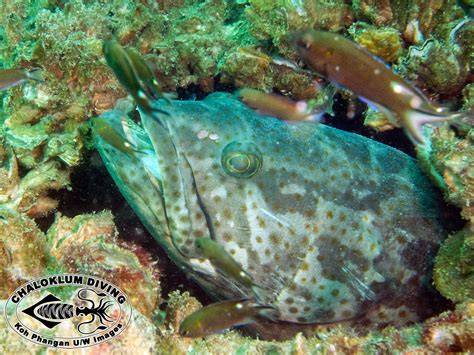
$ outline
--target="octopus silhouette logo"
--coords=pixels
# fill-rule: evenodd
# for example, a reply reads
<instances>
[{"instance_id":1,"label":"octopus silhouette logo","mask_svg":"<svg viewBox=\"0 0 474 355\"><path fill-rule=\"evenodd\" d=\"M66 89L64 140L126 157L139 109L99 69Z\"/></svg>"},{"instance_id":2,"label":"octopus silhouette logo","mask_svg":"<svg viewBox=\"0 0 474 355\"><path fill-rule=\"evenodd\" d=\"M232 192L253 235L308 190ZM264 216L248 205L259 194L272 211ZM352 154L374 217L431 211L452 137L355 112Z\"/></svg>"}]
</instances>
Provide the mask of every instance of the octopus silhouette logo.
<instances>
[{"instance_id":1,"label":"octopus silhouette logo","mask_svg":"<svg viewBox=\"0 0 474 355\"><path fill-rule=\"evenodd\" d=\"M127 326L131 318L131 306L125 293L116 286L105 280L95 277L77 274L64 274L44 277L22 285L11 295L5 306L5 316L11 328L22 337L37 344L57 348L76 348L92 346L111 339L119 335Z\"/></svg>"}]
</instances>

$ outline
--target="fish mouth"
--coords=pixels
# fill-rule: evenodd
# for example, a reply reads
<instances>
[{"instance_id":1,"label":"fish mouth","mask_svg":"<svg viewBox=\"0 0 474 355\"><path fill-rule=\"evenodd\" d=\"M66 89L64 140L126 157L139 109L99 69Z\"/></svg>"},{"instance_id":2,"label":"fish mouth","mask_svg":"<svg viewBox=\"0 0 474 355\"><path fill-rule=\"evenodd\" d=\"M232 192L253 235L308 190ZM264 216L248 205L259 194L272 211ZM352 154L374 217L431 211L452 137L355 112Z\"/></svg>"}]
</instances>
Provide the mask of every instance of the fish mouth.
<instances>
[{"instance_id":1,"label":"fish mouth","mask_svg":"<svg viewBox=\"0 0 474 355\"><path fill-rule=\"evenodd\" d=\"M186 259L200 257L195 251L194 238L205 237L213 238L213 225L209 214L201 196L193 168L186 154L180 147L177 133L173 128L172 115L156 119L153 115L142 114L142 120L143 126L153 146L154 152L158 161L162 189L163 207L167 219L170 236L174 249Z\"/></svg>"},{"instance_id":2,"label":"fish mouth","mask_svg":"<svg viewBox=\"0 0 474 355\"><path fill-rule=\"evenodd\" d=\"M309 32L306 30L301 30L296 32L291 35L290 40L297 49L302 50L308 50L311 46L311 38Z\"/></svg>"},{"instance_id":3,"label":"fish mouth","mask_svg":"<svg viewBox=\"0 0 474 355\"><path fill-rule=\"evenodd\" d=\"M150 233L170 255L174 260L175 253L166 208L162 167L160 163L160 159L147 131L140 125L131 120L128 115L134 107L126 106L118 102L114 110L106 112L92 121L92 129L95 146L99 153L106 168L115 182L121 193L127 200L141 221ZM105 126L109 131L104 133L99 129ZM97 124L100 119L102 124Z\"/></svg>"},{"instance_id":4,"label":"fish mouth","mask_svg":"<svg viewBox=\"0 0 474 355\"><path fill-rule=\"evenodd\" d=\"M174 126L180 121L178 115L151 115L140 111L141 126L127 116L134 109L119 102L114 110L104 113L93 122L94 139L98 150L108 170L122 193L133 208L142 222L153 236L167 251L175 261L187 262L191 259L199 257L194 244L195 237L214 237L213 228L211 219L200 192L192 165L180 145L180 138ZM174 108L179 114L179 102L174 102L173 106L169 105L170 111ZM164 100L158 100L160 104L167 105Z\"/></svg>"}]
</instances>

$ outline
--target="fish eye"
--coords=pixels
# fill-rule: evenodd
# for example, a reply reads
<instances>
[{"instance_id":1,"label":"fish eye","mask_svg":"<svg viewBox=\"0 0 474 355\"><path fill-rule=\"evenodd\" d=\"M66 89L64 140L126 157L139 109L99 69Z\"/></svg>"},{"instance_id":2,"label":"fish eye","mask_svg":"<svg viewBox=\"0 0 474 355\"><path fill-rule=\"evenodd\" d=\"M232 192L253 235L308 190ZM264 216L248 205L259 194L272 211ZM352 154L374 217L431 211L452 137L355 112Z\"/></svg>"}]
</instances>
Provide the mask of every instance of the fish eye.
<instances>
[{"instance_id":1,"label":"fish eye","mask_svg":"<svg viewBox=\"0 0 474 355\"><path fill-rule=\"evenodd\" d=\"M298 35L297 33L294 39L295 46L301 49L303 49L308 50L312 45L313 41L311 33L299 33Z\"/></svg>"},{"instance_id":2,"label":"fish eye","mask_svg":"<svg viewBox=\"0 0 474 355\"><path fill-rule=\"evenodd\" d=\"M263 161L261 152L256 145L250 142L232 142L223 149L221 157L221 163L224 171L229 175L236 178L249 178L256 174L260 170Z\"/></svg>"},{"instance_id":3,"label":"fish eye","mask_svg":"<svg viewBox=\"0 0 474 355\"><path fill-rule=\"evenodd\" d=\"M308 49L312 46L311 45L310 41L309 41L304 38L299 38L296 42L296 46L300 48L307 49Z\"/></svg>"}]
</instances>

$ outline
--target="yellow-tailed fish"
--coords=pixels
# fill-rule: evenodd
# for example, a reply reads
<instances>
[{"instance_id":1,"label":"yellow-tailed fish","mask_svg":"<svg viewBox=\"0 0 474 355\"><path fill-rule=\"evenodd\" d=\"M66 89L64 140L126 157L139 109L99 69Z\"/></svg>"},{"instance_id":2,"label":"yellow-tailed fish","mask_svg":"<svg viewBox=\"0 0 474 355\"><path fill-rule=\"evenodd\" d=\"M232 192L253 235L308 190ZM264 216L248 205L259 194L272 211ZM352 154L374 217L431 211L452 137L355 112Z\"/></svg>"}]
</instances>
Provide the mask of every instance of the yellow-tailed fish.
<instances>
[{"instance_id":1,"label":"yellow-tailed fish","mask_svg":"<svg viewBox=\"0 0 474 355\"><path fill-rule=\"evenodd\" d=\"M155 103L155 98L152 96L147 88L143 86L145 82L144 78L140 78L139 73L147 75L143 73L143 68L137 70L133 60L130 57L128 52L116 41L108 41L103 43L103 52L107 63L112 70L119 81L126 90L133 98L141 109L146 113L151 115L156 112L167 114L167 112L161 109L159 109ZM143 61L143 65L147 65Z\"/></svg>"},{"instance_id":2,"label":"yellow-tailed fish","mask_svg":"<svg viewBox=\"0 0 474 355\"><path fill-rule=\"evenodd\" d=\"M241 101L261 114L276 117L288 121L319 121L324 112L314 112L305 101L295 101L285 96L263 92L248 88L244 88L237 91L236 94Z\"/></svg>"},{"instance_id":3,"label":"yellow-tailed fish","mask_svg":"<svg viewBox=\"0 0 474 355\"><path fill-rule=\"evenodd\" d=\"M41 69L34 69L29 71L25 69L0 69L0 90L6 90L10 88L21 84L28 80L32 80L41 82L44 81Z\"/></svg>"},{"instance_id":4,"label":"yellow-tailed fish","mask_svg":"<svg viewBox=\"0 0 474 355\"><path fill-rule=\"evenodd\" d=\"M207 258L212 265L218 270L247 288L251 288L255 286L251 277L243 269L240 264L236 262L232 256L226 251L224 247L210 238L204 237L195 239L195 245L203 257Z\"/></svg>"},{"instance_id":5,"label":"yellow-tailed fish","mask_svg":"<svg viewBox=\"0 0 474 355\"><path fill-rule=\"evenodd\" d=\"M230 300L212 304L208 306L204 307L193 313L183 320L180 326L179 332L181 336L192 337L203 337L217 333L232 327L247 324L254 322L256 317L265 311L275 309L272 307L259 304L253 300L239 299L241 300Z\"/></svg>"},{"instance_id":6,"label":"yellow-tailed fish","mask_svg":"<svg viewBox=\"0 0 474 355\"><path fill-rule=\"evenodd\" d=\"M329 80L338 84L354 92L364 101L387 114L392 115L400 122L407 134L415 144L425 143L425 138L422 131L422 125L426 123L444 121L460 118L466 114L460 113L450 113L436 107L418 90L402 78L394 73L382 62L365 49L349 39L341 35L322 31L308 30L295 35L295 44L301 57L307 65Z\"/></svg>"}]
</instances>

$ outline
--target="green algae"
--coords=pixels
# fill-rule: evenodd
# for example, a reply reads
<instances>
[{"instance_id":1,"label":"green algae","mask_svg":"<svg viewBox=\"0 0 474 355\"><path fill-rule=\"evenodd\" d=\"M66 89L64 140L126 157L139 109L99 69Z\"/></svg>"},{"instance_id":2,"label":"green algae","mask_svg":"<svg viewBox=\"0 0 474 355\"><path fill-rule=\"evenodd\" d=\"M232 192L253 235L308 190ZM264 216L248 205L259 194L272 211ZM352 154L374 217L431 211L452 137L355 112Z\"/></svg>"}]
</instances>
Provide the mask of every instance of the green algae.
<instances>
[{"instance_id":1,"label":"green algae","mask_svg":"<svg viewBox=\"0 0 474 355\"><path fill-rule=\"evenodd\" d=\"M470 300L474 300L474 233L468 226L464 230L450 236L442 245L435 260L434 277L434 282L437 288L442 295L451 300L457 302L464 302Z\"/></svg>"}]
</instances>

